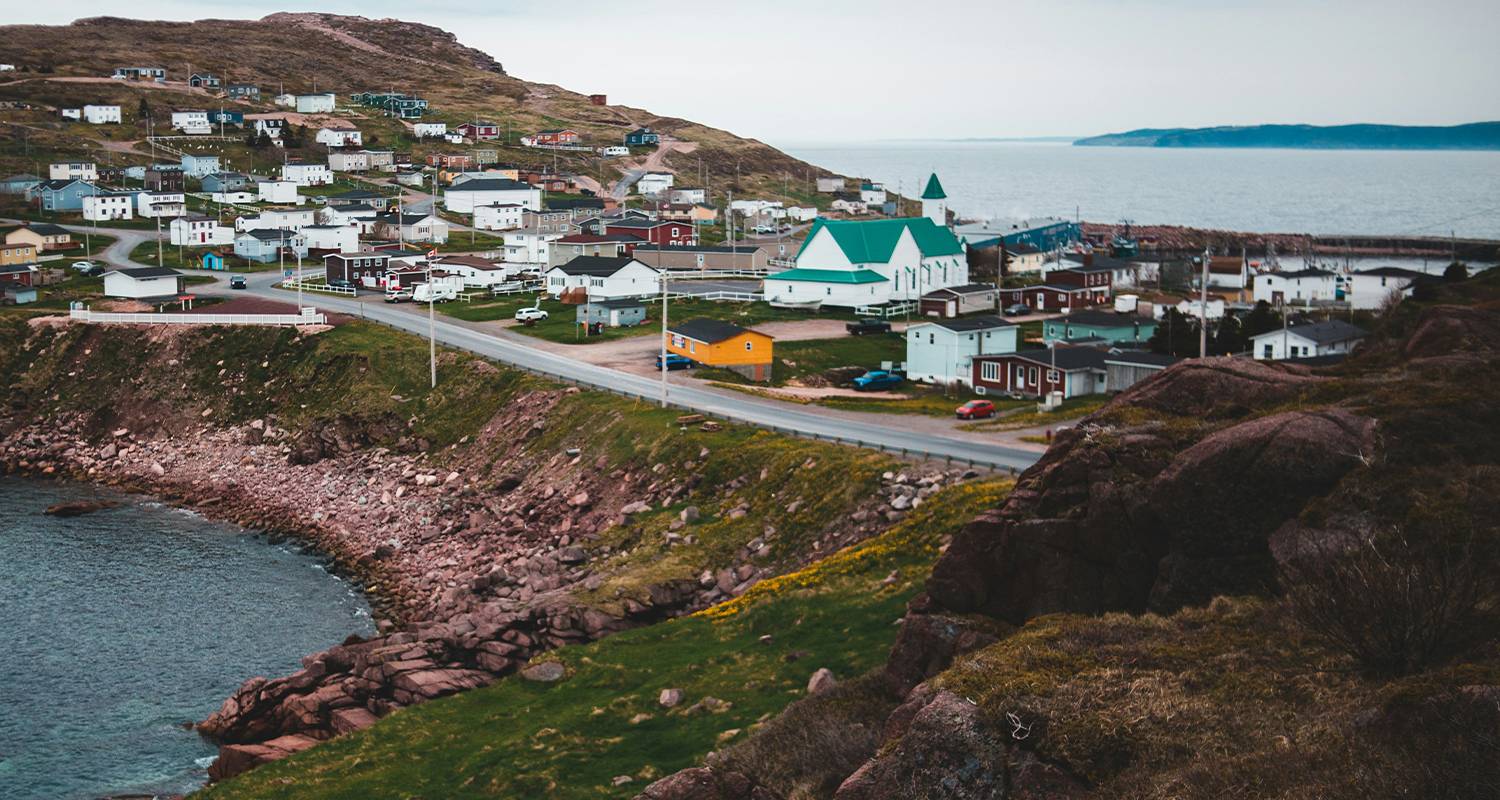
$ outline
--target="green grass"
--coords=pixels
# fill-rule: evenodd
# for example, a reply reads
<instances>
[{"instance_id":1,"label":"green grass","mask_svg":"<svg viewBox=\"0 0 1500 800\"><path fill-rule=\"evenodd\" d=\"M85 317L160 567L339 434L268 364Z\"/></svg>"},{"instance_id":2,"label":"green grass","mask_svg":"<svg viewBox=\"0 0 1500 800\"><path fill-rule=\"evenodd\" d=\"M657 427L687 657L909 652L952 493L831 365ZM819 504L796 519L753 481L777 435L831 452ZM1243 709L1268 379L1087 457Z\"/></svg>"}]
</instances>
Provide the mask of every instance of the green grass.
<instances>
[{"instance_id":1,"label":"green grass","mask_svg":"<svg viewBox=\"0 0 1500 800\"><path fill-rule=\"evenodd\" d=\"M504 246L504 236L477 231L457 230L450 230L448 242L434 246L440 252L464 252L495 251L502 250ZM469 222L465 219L464 224Z\"/></svg>"},{"instance_id":2,"label":"green grass","mask_svg":"<svg viewBox=\"0 0 1500 800\"><path fill-rule=\"evenodd\" d=\"M957 407L971 399L988 399L995 403L998 412L1002 413L1012 408L1032 405L1031 401L1019 401L988 396L982 398L969 390L945 391L936 387L909 384L900 390L907 396L898 400L887 400L875 398L820 398L817 404L842 410L878 413L907 413L946 418L952 418Z\"/></svg>"},{"instance_id":3,"label":"green grass","mask_svg":"<svg viewBox=\"0 0 1500 800\"><path fill-rule=\"evenodd\" d=\"M399 711L368 730L337 739L203 791L205 798L482 798L629 798L651 780L689 766L723 742L740 742L760 723L803 695L813 671L825 666L845 680L882 664L906 603L935 559L939 540L1002 499L1008 485L993 481L948 489L885 534L794 573L760 583L742 597L698 615L618 634L590 645L562 648L543 657L566 664L569 676L555 685L534 684L512 676L490 687ZM732 704L721 713L686 713L686 709L708 695ZM682 688L685 702L670 712L655 703L660 689ZM617 788L610 781L623 774L634 779ZM899 579L885 587L880 581L895 569ZM796 650L802 656L789 662L784 656Z\"/></svg>"},{"instance_id":4,"label":"green grass","mask_svg":"<svg viewBox=\"0 0 1500 800\"><path fill-rule=\"evenodd\" d=\"M228 247L206 248L179 247L163 241L161 247L162 265L170 268L187 269L201 269L201 256L210 249L228 250ZM132 261L145 265L153 266L157 264L157 243L154 239L142 242L130 251L129 257ZM264 264L249 261L229 254L225 259L227 272L246 272L265 271L278 269L278 264Z\"/></svg>"}]
</instances>

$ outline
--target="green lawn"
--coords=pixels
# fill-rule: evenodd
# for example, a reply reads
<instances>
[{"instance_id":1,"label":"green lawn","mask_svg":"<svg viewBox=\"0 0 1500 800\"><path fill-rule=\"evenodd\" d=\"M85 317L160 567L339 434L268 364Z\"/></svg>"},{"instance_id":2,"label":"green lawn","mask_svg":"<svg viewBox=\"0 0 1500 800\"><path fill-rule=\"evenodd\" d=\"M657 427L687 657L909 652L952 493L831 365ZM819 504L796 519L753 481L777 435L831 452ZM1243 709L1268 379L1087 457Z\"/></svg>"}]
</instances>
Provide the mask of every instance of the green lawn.
<instances>
[{"instance_id":1,"label":"green lawn","mask_svg":"<svg viewBox=\"0 0 1500 800\"><path fill-rule=\"evenodd\" d=\"M570 674L561 682L548 686L510 677L486 688L401 710L369 729L337 739L203 791L205 798L458 798L629 798L651 780L697 763L705 753L745 739L752 728L803 695L810 674L825 666L845 681L883 664L908 598L920 588L942 540L982 510L998 505L1009 484L994 480L946 489L885 534L789 575L764 581L737 599L693 616L621 633L589 645L561 648L541 658L565 663ZM656 696L664 688L682 688L685 701L671 711L659 707ZM730 704L718 713L688 710L708 696ZM611 785L616 776L632 776L623 786ZM888 586L881 581L894 571L897 578Z\"/></svg>"},{"instance_id":2,"label":"green lawn","mask_svg":"<svg viewBox=\"0 0 1500 800\"><path fill-rule=\"evenodd\" d=\"M465 230L450 230L448 241L435 247L438 251L448 253L457 252L498 251L503 249L504 245L503 236L489 233ZM426 247L430 245L422 244L418 246ZM465 219L464 224L469 222Z\"/></svg>"},{"instance_id":3,"label":"green lawn","mask_svg":"<svg viewBox=\"0 0 1500 800\"><path fill-rule=\"evenodd\" d=\"M201 257L209 248L192 248L175 246L163 241L161 252L163 266L181 269L201 269ZM157 244L155 240L147 240L134 247L129 255L131 260L141 264L153 266L157 264ZM230 255L225 260L229 272L250 272L274 270L278 268L277 263L263 264L246 260Z\"/></svg>"}]
</instances>

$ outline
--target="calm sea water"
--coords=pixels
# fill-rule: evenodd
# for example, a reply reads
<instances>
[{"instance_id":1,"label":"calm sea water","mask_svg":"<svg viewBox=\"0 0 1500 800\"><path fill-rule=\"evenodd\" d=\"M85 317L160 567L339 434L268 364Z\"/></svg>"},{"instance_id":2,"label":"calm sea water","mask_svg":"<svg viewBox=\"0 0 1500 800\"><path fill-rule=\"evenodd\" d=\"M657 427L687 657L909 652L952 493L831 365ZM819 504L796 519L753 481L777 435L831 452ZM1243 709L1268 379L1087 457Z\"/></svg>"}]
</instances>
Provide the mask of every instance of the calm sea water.
<instances>
[{"instance_id":1,"label":"calm sea water","mask_svg":"<svg viewBox=\"0 0 1500 800\"><path fill-rule=\"evenodd\" d=\"M129 792L181 792L200 786L216 749L179 724L204 718L248 676L285 674L298 668L300 657L335 644L351 633L370 634L373 628L367 605L349 584L326 573L315 559L266 542L248 532L130 496L115 495L80 485L0 479L0 756L0 796L9 800L63 800ZM70 519L46 516L41 512L53 502L99 495L123 501L120 507Z\"/></svg>"},{"instance_id":2,"label":"calm sea water","mask_svg":"<svg viewBox=\"0 0 1500 800\"><path fill-rule=\"evenodd\" d=\"M1456 235L1500 239L1500 152L1177 149L1084 147L1047 143L892 142L782 146L789 154L840 173L875 179L910 196L919 195L930 172L937 171L956 212L971 217L1082 216L1086 221L1107 222L1129 219L1141 224L1170 224L1258 232L1333 234Z\"/></svg>"}]
</instances>

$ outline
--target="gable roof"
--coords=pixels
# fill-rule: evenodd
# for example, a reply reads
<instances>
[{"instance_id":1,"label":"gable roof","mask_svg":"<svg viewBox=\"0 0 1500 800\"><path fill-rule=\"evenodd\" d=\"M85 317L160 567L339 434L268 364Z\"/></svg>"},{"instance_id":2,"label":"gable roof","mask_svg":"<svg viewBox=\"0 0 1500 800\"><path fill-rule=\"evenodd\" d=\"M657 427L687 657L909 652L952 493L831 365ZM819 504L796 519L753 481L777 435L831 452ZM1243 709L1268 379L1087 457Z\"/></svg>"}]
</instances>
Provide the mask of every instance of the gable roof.
<instances>
[{"instance_id":1,"label":"gable roof","mask_svg":"<svg viewBox=\"0 0 1500 800\"><path fill-rule=\"evenodd\" d=\"M770 338L774 337L724 321L702 318L697 318L673 325L668 328L669 332L697 341L712 344L730 339L745 333L753 333Z\"/></svg>"},{"instance_id":2,"label":"gable roof","mask_svg":"<svg viewBox=\"0 0 1500 800\"><path fill-rule=\"evenodd\" d=\"M142 267L140 268L125 268L112 270L105 274L122 274L135 279L153 278L179 275L180 273L174 269L162 267Z\"/></svg>"},{"instance_id":3,"label":"gable roof","mask_svg":"<svg viewBox=\"0 0 1500 800\"><path fill-rule=\"evenodd\" d=\"M1055 364L1056 369L1069 372L1091 369L1103 370L1107 354L1098 348L1083 346L1074 347L1060 346L1061 347L1035 349L1006 354L976 356L974 360L991 359L1016 358L1050 368Z\"/></svg>"},{"instance_id":4,"label":"gable roof","mask_svg":"<svg viewBox=\"0 0 1500 800\"><path fill-rule=\"evenodd\" d=\"M925 217L869 220L835 220L817 219L798 253L798 258L822 231L826 230L851 263L883 263L888 262L904 231L910 231L922 257L958 255L963 252L962 245L950 230Z\"/></svg>"},{"instance_id":5,"label":"gable roof","mask_svg":"<svg viewBox=\"0 0 1500 800\"><path fill-rule=\"evenodd\" d=\"M927 323L938 326L950 331L960 333L1014 327L1019 327L1016 323L1007 321L993 315L978 315L962 318L933 320Z\"/></svg>"},{"instance_id":6,"label":"gable roof","mask_svg":"<svg viewBox=\"0 0 1500 800\"><path fill-rule=\"evenodd\" d=\"M946 199L947 196L935 172L931 174L924 191L921 196L921 199Z\"/></svg>"},{"instance_id":7,"label":"gable roof","mask_svg":"<svg viewBox=\"0 0 1500 800\"><path fill-rule=\"evenodd\" d=\"M471 178L448 187L446 192L459 191L490 191L513 190L531 190L535 188L531 184L507 178Z\"/></svg>"},{"instance_id":8,"label":"gable roof","mask_svg":"<svg viewBox=\"0 0 1500 800\"><path fill-rule=\"evenodd\" d=\"M1325 321L1292 325L1287 328L1286 332L1317 344L1330 344L1362 338L1368 335L1366 331L1354 325L1335 319ZM1281 334L1282 330L1275 330L1252 337L1256 340Z\"/></svg>"},{"instance_id":9,"label":"gable roof","mask_svg":"<svg viewBox=\"0 0 1500 800\"><path fill-rule=\"evenodd\" d=\"M958 296L974 294L982 294L996 291L996 287L992 284L980 283L972 283L959 286L947 287L933 290L923 295L923 298L933 297L941 295L951 295Z\"/></svg>"},{"instance_id":10,"label":"gable roof","mask_svg":"<svg viewBox=\"0 0 1500 800\"><path fill-rule=\"evenodd\" d=\"M1131 327L1141 323L1148 323L1153 321L1133 314L1104 311L1090 309L1076 310L1066 315L1046 320L1045 323L1063 323L1067 325L1075 325L1087 327Z\"/></svg>"},{"instance_id":11,"label":"gable roof","mask_svg":"<svg viewBox=\"0 0 1500 800\"><path fill-rule=\"evenodd\" d=\"M830 283L863 284L883 282L889 280L876 272L868 269L846 270L795 268L766 276L768 280L785 280Z\"/></svg>"},{"instance_id":12,"label":"gable roof","mask_svg":"<svg viewBox=\"0 0 1500 800\"><path fill-rule=\"evenodd\" d=\"M1139 350L1122 350L1109 353L1104 360L1106 364L1115 363L1150 368L1164 368L1182 360L1174 356Z\"/></svg>"},{"instance_id":13,"label":"gable roof","mask_svg":"<svg viewBox=\"0 0 1500 800\"><path fill-rule=\"evenodd\" d=\"M566 264L551 268L561 270L568 275L586 275L598 277L608 277L614 275L626 266L637 260L630 257L611 257L582 255L574 258Z\"/></svg>"},{"instance_id":14,"label":"gable roof","mask_svg":"<svg viewBox=\"0 0 1500 800\"><path fill-rule=\"evenodd\" d=\"M70 231L56 224L43 222L31 222L21 226L44 236L69 235Z\"/></svg>"}]
</instances>

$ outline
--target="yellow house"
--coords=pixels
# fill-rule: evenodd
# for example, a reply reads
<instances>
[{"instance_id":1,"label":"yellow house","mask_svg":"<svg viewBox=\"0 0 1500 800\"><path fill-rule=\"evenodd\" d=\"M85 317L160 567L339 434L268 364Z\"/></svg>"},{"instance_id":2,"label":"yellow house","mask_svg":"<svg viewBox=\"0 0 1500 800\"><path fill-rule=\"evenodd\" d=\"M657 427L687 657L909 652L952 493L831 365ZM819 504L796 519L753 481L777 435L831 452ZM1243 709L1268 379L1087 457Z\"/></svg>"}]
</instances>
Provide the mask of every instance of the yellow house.
<instances>
[{"instance_id":1,"label":"yellow house","mask_svg":"<svg viewBox=\"0 0 1500 800\"><path fill-rule=\"evenodd\" d=\"M5 234L5 245L32 244L38 252L54 251L73 247L71 233L66 229L54 224L46 223L31 223L12 229Z\"/></svg>"},{"instance_id":2,"label":"yellow house","mask_svg":"<svg viewBox=\"0 0 1500 800\"><path fill-rule=\"evenodd\" d=\"M31 244L13 244L7 243L0 246L0 266L5 266L31 263L36 261L36 246Z\"/></svg>"},{"instance_id":3,"label":"yellow house","mask_svg":"<svg viewBox=\"0 0 1500 800\"><path fill-rule=\"evenodd\" d=\"M773 337L723 321L699 318L668 327L666 346L668 351L704 365L729 369L756 381L770 381L773 358Z\"/></svg>"}]
</instances>

